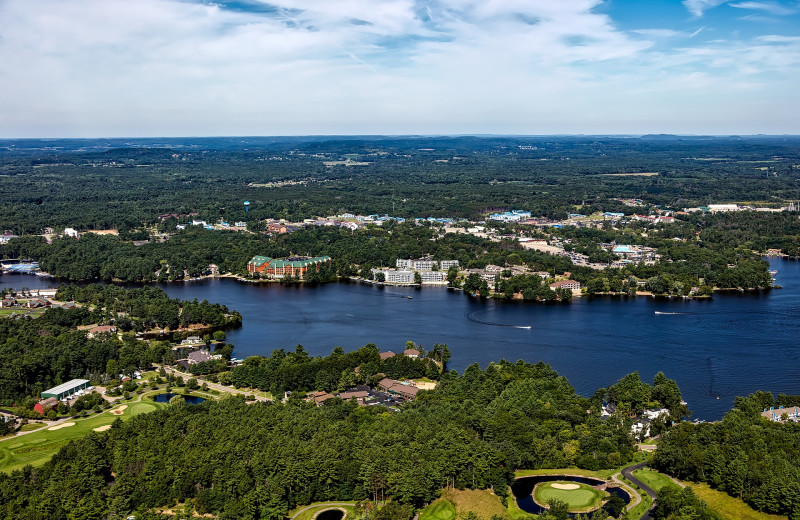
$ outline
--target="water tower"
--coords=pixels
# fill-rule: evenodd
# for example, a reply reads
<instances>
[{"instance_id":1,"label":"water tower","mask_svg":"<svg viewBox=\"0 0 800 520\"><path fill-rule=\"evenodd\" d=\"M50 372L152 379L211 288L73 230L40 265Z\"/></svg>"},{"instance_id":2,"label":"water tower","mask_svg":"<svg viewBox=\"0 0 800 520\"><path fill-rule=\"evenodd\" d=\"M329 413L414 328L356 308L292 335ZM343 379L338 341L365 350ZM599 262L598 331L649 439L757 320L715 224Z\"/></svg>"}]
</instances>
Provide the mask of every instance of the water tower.
<instances>
[{"instance_id":1,"label":"water tower","mask_svg":"<svg viewBox=\"0 0 800 520\"><path fill-rule=\"evenodd\" d=\"M250 210L249 209L250 201L244 201L244 205L246 213Z\"/></svg>"}]
</instances>

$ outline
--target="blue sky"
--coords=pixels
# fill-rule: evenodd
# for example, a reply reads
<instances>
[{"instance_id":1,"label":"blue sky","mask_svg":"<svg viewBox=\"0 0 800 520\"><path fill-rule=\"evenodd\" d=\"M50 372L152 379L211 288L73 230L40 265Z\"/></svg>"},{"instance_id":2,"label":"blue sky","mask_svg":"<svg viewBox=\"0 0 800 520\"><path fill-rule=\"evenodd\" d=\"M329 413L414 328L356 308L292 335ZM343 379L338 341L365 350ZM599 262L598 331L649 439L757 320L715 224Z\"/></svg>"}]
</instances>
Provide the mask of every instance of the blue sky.
<instances>
[{"instance_id":1,"label":"blue sky","mask_svg":"<svg viewBox=\"0 0 800 520\"><path fill-rule=\"evenodd\" d=\"M749 1L689 0L235 0L214 2L193 0L0 0L0 137L366 134L540 134L563 133L606 134L672 133L721 134L800 134L800 0Z\"/></svg>"}]
</instances>

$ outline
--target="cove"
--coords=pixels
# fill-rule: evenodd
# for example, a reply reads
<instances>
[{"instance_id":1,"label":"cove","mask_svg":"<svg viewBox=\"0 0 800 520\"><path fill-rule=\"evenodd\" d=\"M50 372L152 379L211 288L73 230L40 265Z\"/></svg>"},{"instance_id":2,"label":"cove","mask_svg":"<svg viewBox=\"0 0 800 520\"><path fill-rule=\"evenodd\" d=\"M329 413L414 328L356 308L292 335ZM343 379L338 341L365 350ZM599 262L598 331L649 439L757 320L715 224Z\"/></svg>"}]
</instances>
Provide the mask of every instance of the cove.
<instances>
[{"instance_id":1,"label":"cove","mask_svg":"<svg viewBox=\"0 0 800 520\"><path fill-rule=\"evenodd\" d=\"M238 310L243 316L243 327L228 331L228 340L236 346L234 356L268 355L276 348L292 349L300 343L313 355L327 355L336 345L351 350L373 342L384 350L399 351L409 339L430 348L434 343L447 343L453 355L448 367L461 371L474 362L483 366L500 359L546 362L567 378L579 394L590 397L596 389L608 386L634 370L648 383L659 370L677 381L695 419L718 420L733 404L734 397L762 390L775 393L800 394L800 376L793 369L800 355L800 261L770 259L771 269L778 269L777 283L785 288L754 293L717 293L711 300L696 300L610 297L576 298L571 303L550 305L475 299L457 291L437 287L413 288L379 287L354 283L340 283L311 287L273 284L265 285L242 283L227 278L161 285L172 298L206 300ZM0 277L0 286L39 288L56 284L40 277L7 274Z\"/></svg>"}]
</instances>

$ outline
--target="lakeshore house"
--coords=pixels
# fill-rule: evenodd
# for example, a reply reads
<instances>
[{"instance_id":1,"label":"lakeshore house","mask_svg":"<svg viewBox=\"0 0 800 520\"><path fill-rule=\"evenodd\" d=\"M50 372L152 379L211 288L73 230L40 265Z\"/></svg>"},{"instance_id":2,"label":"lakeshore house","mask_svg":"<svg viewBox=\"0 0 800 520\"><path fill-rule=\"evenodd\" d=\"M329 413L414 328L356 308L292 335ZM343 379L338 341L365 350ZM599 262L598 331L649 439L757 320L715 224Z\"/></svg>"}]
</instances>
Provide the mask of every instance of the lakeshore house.
<instances>
[{"instance_id":1,"label":"lakeshore house","mask_svg":"<svg viewBox=\"0 0 800 520\"><path fill-rule=\"evenodd\" d=\"M328 256L314 257L292 257L284 259L277 259L265 256L255 256L248 262L247 266L248 272L269 278L281 278L285 276L304 278L309 269L314 269L318 271L322 265L330 265L332 259Z\"/></svg>"},{"instance_id":2,"label":"lakeshore house","mask_svg":"<svg viewBox=\"0 0 800 520\"><path fill-rule=\"evenodd\" d=\"M114 334L117 332L117 328L113 325L100 325L93 327L87 331L87 338L94 338L102 334Z\"/></svg>"},{"instance_id":3,"label":"lakeshore house","mask_svg":"<svg viewBox=\"0 0 800 520\"><path fill-rule=\"evenodd\" d=\"M774 422L784 422L783 416L786 416L787 420L795 422L800 421L800 410L799 406L787 407L779 406L781 407L771 407L768 409L765 408L761 415L761 416Z\"/></svg>"}]
</instances>

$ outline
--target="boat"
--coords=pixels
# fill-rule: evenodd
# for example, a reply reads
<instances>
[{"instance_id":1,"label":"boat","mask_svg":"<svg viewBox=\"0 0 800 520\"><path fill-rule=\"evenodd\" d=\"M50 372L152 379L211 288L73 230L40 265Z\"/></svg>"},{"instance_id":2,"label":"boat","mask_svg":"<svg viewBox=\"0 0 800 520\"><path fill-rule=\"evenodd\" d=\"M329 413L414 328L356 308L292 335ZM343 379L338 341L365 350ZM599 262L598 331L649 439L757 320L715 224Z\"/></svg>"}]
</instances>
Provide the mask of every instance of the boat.
<instances>
[{"instance_id":1,"label":"boat","mask_svg":"<svg viewBox=\"0 0 800 520\"><path fill-rule=\"evenodd\" d=\"M769 274L774 277L777 275L778 271L779 270L771 270L770 269Z\"/></svg>"},{"instance_id":2,"label":"boat","mask_svg":"<svg viewBox=\"0 0 800 520\"><path fill-rule=\"evenodd\" d=\"M407 299L413 299L413 296L409 296L411 295L407 296Z\"/></svg>"},{"instance_id":3,"label":"boat","mask_svg":"<svg viewBox=\"0 0 800 520\"><path fill-rule=\"evenodd\" d=\"M668 312L658 311L654 311L654 314L659 315L680 315L684 313L674 312Z\"/></svg>"}]
</instances>

